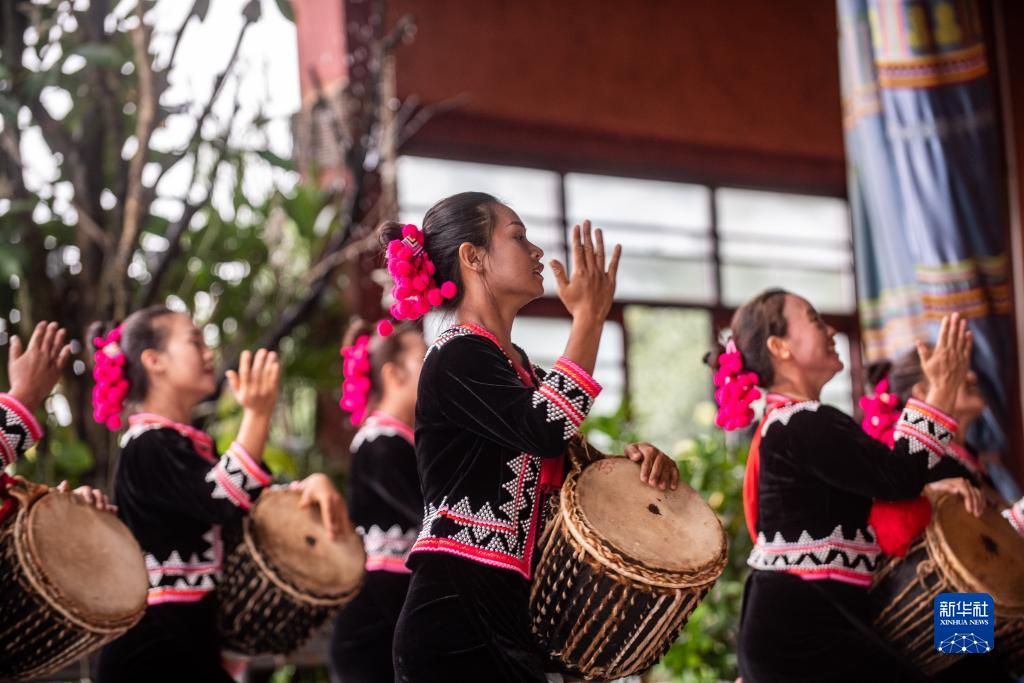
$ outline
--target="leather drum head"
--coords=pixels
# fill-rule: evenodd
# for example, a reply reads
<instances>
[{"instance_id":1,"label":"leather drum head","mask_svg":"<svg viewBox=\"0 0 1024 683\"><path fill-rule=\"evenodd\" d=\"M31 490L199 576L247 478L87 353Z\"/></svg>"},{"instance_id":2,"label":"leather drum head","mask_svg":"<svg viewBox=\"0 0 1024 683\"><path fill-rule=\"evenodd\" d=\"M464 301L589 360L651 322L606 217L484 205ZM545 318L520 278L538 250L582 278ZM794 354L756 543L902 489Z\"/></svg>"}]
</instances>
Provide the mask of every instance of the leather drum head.
<instances>
[{"instance_id":1,"label":"leather drum head","mask_svg":"<svg viewBox=\"0 0 1024 683\"><path fill-rule=\"evenodd\" d=\"M624 457L614 457L597 461L582 471L577 488L577 502L584 518L599 536L625 555L653 568L685 572L701 570L724 556L726 539L718 518L702 498L685 483L680 482L676 490L659 490L640 481L640 465Z\"/></svg>"},{"instance_id":2,"label":"leather drum head","mask_svg":"<svg viewBox=\"0 0 1024 683\"><path fill-rule=\"evenodd\" d=\"M52 491L38 500L30 509L28 520L28 538L29 552L46 578L62 595L60 602L66 609L88 621L94 618L103 622L115 622L139 614L145 607L149 583L142 550L128 528L113 513L100 511L71 493Z\"/></svg>"},{"instance_id":3,"label":"leather drum head","mask_svg":"<svg viewBox=\"0 0 1024 683\"><path fill-rule=\"evenodd\" d=\"M263 492L252 512L255 542L260 551L280 573L283 579L301 590L320 596L334 596L350 591L362 581L365 554L360 537L350 528L345 539L330 540L322 523L318 506L299 509L300 491L282 490L269 490Z\"/></svg>"},{"instance_id":4,"label":"leather drum head","mask_svg":"<svg viewBox=\"0 0 1024 683\"><path fill-rule=\"evenodd\" d=\"M945 496L938 501L931 532L936 534L944 551L942 562L951 562L953 571L974 585L963 588L972 592L985 592L993 596L997 609L1024 610L1024 540L999 513L995 507L987 506L982 517L976 518L965 510L961 497Z\"/></svg>"}]
</instances>

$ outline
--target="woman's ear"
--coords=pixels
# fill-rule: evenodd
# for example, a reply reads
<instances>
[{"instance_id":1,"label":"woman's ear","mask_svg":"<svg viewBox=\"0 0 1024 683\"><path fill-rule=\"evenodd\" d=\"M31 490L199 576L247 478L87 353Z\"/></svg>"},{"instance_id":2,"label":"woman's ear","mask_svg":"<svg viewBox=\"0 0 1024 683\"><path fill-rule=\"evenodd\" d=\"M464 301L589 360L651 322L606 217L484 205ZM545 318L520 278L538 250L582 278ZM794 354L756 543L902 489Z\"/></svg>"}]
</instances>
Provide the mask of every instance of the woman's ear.
<instances>
[{"instance_id":1,"label":"woman's ear","mask_svg":"<svg viewBox=\"0 0 1024 683\"><path fill-rule=\"evenodd\" d=\"M164 364L162 356L157 350L150 348L142 352L140 359L143 367L148 374L154 374L164 370Z\"/></svg>"},{"instance_id":2,"label":"woman's ear","mask_svg":"<svg viewBox=\"0 0 1024 683\"><path fill-rule=\"evenodd\" d=\"M469 242L463 242L460 246L458 250L459 261L462 268L478 272L482 272L483 268L483 257L482 250Z\"/></svg>"},{"instance_id":3,"label":"woman's ear","mask_svg":"<svg viewBox=\"0 0 1024 683\"><path fill-rule=\"evenodd\" d=\"M777 336L770 336L767 340L766 344L769 352L773 357L785 360L790 358L791 354L789 347L789 342L784 338Z\"/></svg>"}]
</instances>

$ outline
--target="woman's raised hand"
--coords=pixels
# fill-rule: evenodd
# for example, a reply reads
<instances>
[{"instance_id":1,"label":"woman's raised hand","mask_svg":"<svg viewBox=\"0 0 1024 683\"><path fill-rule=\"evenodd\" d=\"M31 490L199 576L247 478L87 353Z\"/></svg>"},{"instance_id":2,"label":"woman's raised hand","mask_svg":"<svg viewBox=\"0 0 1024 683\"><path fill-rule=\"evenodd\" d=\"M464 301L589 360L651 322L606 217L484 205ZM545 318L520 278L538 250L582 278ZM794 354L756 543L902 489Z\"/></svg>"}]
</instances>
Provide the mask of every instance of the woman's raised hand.
<instances>
[{"instance_id":1,"label":"woman's raised hand","mask_svg":"<svg viewBox=\"0 0 1024 683\"><path fill-rule=\"evenodd\" d=\"M9 348L8 371L11 384L10 394L22 403L30 410L35 410L49 394L58 380L71 354L71 346L65 343L66 331L55 322L40 321L36 326L27 345L23 346L21 340L16 336L12 336Z\"/></svg>"},{"instance_id":2,"label":"woman's raised hand","mask_svg":"<svg viewBox=\"0 0 1024 683\"><path fill-rule=\"evenodd\" d=\"M621 245L615 245L610 261L606 262L605 248L602 229L592 231L590 220L585 220L582 226L574 225L572 232L572 268L571 277L567 275L565 267L559 260L552 260L550 264L558 286L559 297L573 318L584 317L603 322L610 310L616 285L616 278L621 252Z\"/></svg>"},{"instance_id":3,"label":"woman's raised hand","mask_svg":"<svg viewBox=\"0 0 1024 683\"><path fill-rule=\"evenodd\" d=\"M973 336L967 325L967 320L957 313L943 317L934 349L921 342L916 343L921 362L922 370L929 383L929 389L925 402L945 412L952 413L959 387L963 384L970 369L970 362L973 345Z\"/></svg>"},{"instance_id":4,"label":"woman's raised hand","mask_svg":"<svg viewBox=\"0 0 1024 683\"><path fill-rule=\"evenodd\" d=\"M259 349L254 354L249 351L243 351L240 358L238 371L229 371L225 374L240 405L247 411L260 415L268 416L272 413L277 399L280 376L280 366L276 352Z\"/></svg>"}]
</instances>

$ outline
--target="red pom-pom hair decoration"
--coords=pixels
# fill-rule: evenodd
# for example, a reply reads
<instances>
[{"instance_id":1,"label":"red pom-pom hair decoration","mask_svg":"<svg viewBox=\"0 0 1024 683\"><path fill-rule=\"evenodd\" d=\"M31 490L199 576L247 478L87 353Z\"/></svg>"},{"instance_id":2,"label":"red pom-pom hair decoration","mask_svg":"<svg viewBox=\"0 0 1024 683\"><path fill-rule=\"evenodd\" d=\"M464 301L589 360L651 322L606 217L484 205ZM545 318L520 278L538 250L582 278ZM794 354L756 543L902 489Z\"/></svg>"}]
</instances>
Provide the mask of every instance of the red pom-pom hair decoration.
<instances>
[{"instance_id":1,"label":"red pom-pom hair decoration","mask_svg":"<svg viewBox=\"0 0 1024 683\"><path fill-rule=\"evenodd\" d=\"M369 391L371 387L370 370L369 343L370 339L369 335L360 335L351 346L343 347L340 352L343 358L343 393L339 403L342 410L350 413L351 423L357 426L361 425L366 416Z\"/></svg>"},{"instance_id":2,"label":"red pom-pom hair decoration","mask_svg":"<svg viewBox=\"0 0 1024 683\"><path fill-rule=\"evenodd\" d=\"M95 383L92 391L93 409L93 417L96 422L104 425L113 432L121 428L123 424L121 415L130 386L124 375L125 357L119 345L123 328L119 324L105 336L94 338L93 343L97 350L94 354L93 376Z\"/></svg>"},{"instance_id":3,"label":"red pom-pom hair decoration","mask_svg":"<svg viewBox=\"0 0 1024 683\"><path fill-rule=\"evenodd\" d=\"M402 229L402 238L389 241L386 249L387 269L394 283L391 293L394 301L389 313L396 320L417 320L432 309L455 297L457 293L457 286L449 280L438 286L434 279L436 269L424 248L424 233L413 224L405 224ZM392 332L393 327L378 324L378 333L385 337Z\"/></svg>"},{"instance_id":4,"label":"red pom-pom hair decoration","mask_svg":"<svg viewBox=\"0 0 1024 683\"><path fill-rule=\"evenodd\" d=\"M931 502L924 495L912 499L893 501L874 500L869 514L868 523L874 531L877 543L885 554L896 557L905 557L911 544L929 525L932 514ZM901 414L898 397L890 392L888 377L884 377L874 386L874 394L861 397L860 404L864 416L860 425L867 434L890 448L894 446L895 429Z\"/></svg>"},{"instance_id":5,"label":"red pom-pom hair decoration","mask_svg":"<svg viewBox=\"0 0 1024 683\"><path fill-rule=\"evenodd\" d=\"M741 354L735 344L734 340L730 339L725 350L718 358L718 368L714 376L715 392L715 400L719 407L715 421L720 428L730 431L746 427L754 420L754 412L749 406L762 395L757 388L758 380L756 373L746 371L743 367Z\"/></svg>"}]
</instances>

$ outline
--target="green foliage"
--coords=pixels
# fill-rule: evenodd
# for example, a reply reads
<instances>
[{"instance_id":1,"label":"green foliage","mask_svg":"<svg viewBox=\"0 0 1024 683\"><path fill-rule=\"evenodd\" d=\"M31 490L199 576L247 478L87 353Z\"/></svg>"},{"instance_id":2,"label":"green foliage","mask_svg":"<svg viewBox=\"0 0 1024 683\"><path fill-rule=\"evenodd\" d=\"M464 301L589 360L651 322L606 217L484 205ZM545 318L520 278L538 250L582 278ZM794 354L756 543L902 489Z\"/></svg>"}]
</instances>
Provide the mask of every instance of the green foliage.
<instances>
[{"instance_id":1,"label":"green foliage","mask_svg":"<svg viewBox=\"0 0 1024 683\"><path fill-rule=\"evenodd\" d=\"M674 645L646 679L652 683L700 683L735 679L737 674L736 643L744 578L746 574L745 562L751 547L744 520L742 501L742 483L747 449L727 446L724 434L717 429L706 434L682 441L671 453L678 465L681 479L691 486L707 501L721 521L729 542L728 564L713 588L693 614ZM627 418L628 412L625 405L613 417L588 419L583 428L593 442L609 442L611 452L619 451L627 443L637 440L637 426ZM707 413L703 406L697 406L695 420L699 423Z\"/></svg>"},{"instance_id":2,"label":"green foliage","mask_svg":"<svg viewBox=\"0 0 1024 683\"><path fill-rule=\"evenodd\" d=\"M18 460L12 468L13 473L25 477L30 480L55 485L65 479L73 486L85 483L95 464L92 452L87 445L78 439L71 428L48 424L44 441L26 453L24 457Z\"/></svg>"}]
</instances>

